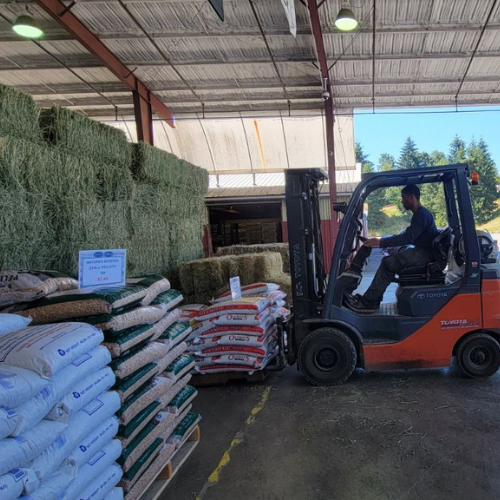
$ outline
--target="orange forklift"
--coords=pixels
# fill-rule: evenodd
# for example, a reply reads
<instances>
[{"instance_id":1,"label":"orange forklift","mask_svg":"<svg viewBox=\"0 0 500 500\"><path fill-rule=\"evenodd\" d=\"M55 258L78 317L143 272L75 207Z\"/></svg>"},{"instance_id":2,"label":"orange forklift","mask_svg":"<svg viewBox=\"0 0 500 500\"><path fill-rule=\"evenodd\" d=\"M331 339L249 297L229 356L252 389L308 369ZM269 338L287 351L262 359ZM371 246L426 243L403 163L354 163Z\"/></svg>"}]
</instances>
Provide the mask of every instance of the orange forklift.
<instances>
[{"instance_id":1,"label":"orange forklift","mask_svg":"<svg viewBox=\"0 0 500 500\"><path fill-rule=\"evenodd\" d=\"M371 370L447 367L455 355L462 371L469 377L486 377L495 374L500 365L500 262L491 262L488 249L481 246L476 233L469 189L476 181L476 174L471 174L466 164L456 164L447 166L364 174L349 203L333 206L341 222L328 276L324 269L319 204L319 188L328 179L321 169L296 169L286 171L286 198L291 268L293 306L292 315L280 325L281 363L295 364L309 382L316 385L344 383L356 368ZM425 267L404 269L395 279L398 284L395 303L382 305L373 315L358 314L345 305L346 296L358 288L363 276L364 263L371 250L361 244L363 205L368 195L377 189L412 184L422 185L428 183L441 183L444 189L448 226L440 231L433 243L434 261Z\"/></svg>"}]
</instances>

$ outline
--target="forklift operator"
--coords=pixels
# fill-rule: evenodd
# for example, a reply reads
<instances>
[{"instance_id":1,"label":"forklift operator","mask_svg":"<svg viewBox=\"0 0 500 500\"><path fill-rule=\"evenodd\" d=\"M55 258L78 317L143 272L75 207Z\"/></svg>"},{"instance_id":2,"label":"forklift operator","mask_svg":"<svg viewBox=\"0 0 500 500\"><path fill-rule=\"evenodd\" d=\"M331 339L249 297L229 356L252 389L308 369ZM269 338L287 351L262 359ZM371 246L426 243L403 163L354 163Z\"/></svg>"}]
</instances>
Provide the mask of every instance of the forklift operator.
<instances>
[{"instance_id":1,"label":"forklift operator","mask_svg":"<svg viewBox=\"0 0 500 500\"><path fill-rule=\"evenodd\" d=\"M434 260L432 249L432 242L439 232L435 224L434 218L430 211L420 204L420 189L415 185L406 185L401 192L403 206L405 210L411 210L413 214L410 226L400 234L393 236L378 238L370 238L364 242L364 246L385 248L412 245L412 247L383 258L380 266L370 286L363 295L348 296L347 305L354 311L365 314L375 312L379 307L385 291L396 275L405 268L412 266L425 266Z\"/></svg>"}]
</instances>

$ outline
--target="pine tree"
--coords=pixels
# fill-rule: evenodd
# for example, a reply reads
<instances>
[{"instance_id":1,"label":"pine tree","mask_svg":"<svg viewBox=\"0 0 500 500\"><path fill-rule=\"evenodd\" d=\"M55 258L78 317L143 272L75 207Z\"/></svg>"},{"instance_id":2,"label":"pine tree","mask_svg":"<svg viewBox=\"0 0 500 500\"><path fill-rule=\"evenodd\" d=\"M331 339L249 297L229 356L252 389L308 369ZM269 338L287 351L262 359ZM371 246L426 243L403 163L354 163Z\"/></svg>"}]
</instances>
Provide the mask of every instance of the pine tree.
<instances>
[{"instance_id":1,"label":"pine tree","mask_svg":"<svg viewBox=\"0 0 500 500\"><path fill-rule=\"evenodd\" d=\"M395 166L395 160L393 156L389 154L385 153L382 153L379 158L378 167L380 171L387 171L394 170Z\"/></svg>"},{"instance_id":2,"label":"pine tree","mask_svg":"<svg viewBox=\"0 0 500 500\"><path fill-rule=\"evenodd\" d=\"M422 167L417 146L409 136L406 140L397 163L397 167L400 169L409 169L420 168Z\"/></svg>"},{"instance_id":3,"label":"pine tree","mask_svg":"<svg viewBox=\"0 0 500 500\"><path fill-rule=\"evenodd\" d=\"M421 202L434 216L437 227L446 227L448 224L446 210L444 191L443 185L440 183L429 183L421 186ZM421 158L427 168L428 167L443 165L449 164L445 154L439 151L435 151L430 154L426 153L421 153Z\"/></svg>"},{"instance_id":4,"label":"pine tree","mask_svg":"<svg viewBox=\"0 0 500 500\"><path fill-rule=\"evenodd\" d=\"M452 163L462 163L466 162L466 157L467 155L465 142L457 135L456 135L450 145L449 160Z\"/></svg>"},{"instance_id":5,"label":"pine tree","mask_svg":"<svg viewBox=\"0 0 500 500\"><path fill-rule=\"evenodd\" d=\"M369 155L365 153L360 143L356 141L355 146L355 157L357 163L361 163L362 169L362 173L370 173L374 172L374 166L372 162L368 160Z\"/></svg>"},{"instance_id":6,"label":"pine tree","mask_svg":"<svg viewBox=\"0 0 500 500\"><path fill-rule=\"evenodd\" d=\"M479 142L472 141L467 149L467 155L466 160L471 170L479 172L479 185L471 187L471 196L476 223L481 224L486 222L493 217L493 213L496 207L495 202L498 197L496 182L498 173L494 162L489 152L487 144L482 138Z\"/></svg>"}]
</instances>

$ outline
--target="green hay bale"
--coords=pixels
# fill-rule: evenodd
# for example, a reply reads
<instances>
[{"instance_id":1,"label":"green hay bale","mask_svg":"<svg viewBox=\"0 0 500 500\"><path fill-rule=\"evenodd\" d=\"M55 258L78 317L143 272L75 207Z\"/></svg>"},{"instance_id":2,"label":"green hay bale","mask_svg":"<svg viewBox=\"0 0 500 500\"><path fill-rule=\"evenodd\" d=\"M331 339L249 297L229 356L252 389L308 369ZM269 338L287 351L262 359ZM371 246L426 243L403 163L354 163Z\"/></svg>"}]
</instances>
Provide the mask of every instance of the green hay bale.
<instances>
[{"instance_id":1,"label":"green hay bale","mask_svg":"<svg viewBox=\"0 0 500 500\"><path fill-rule=\"evenodd\" d=\"M30 96L11 87L0 85L0 136L8 135L20 137L41 143L42 141L42 134L38 125L39 115L39 110L33 100Z\"/></svg>"},{"instance_id":2,"label":"green hay bale","mask_svg":"<svg viewBox=\"0 0 500 500\"><path fill-rule=\"evenodd\" d=\"M0 234L0 269L55 269L56 262L53 251L57 236L48 213L46 199L42 196L31 194L22 189L4 188L0 186L0 226L2 230Z\"/></svg>"},{"instance_id":3,"label":"green hay bale","mask_svg":"<svg viewBox=\"0 0 500 500\"><path fill-rule=\"evenodd\" d=\"M129 203L122 201L112 202L99 200L82 195L80 196L68 196L64 198L51 200L49 212L53 221L58 236L54 251L58 264L57 269L64 272L77 273L78 251L83 250L127 248L129 240Z\"/></svg>"},{"instance_id":4,"label":"green hay bale","mask_svg":"<svg viewBox=\"0 0 500 500\"><path fill-rule=\"evenodd\" d=\"M247 254L235 256L231 255L191 261L181 264L179 270L180 286L187 302L197 302L204 303L217 296L218 292L227 285L231 277L239 276L242 286L262 281L272 281L272 276L283 277L281 254L268 252L261 254Z\"/></svg>"},{"instance_id":5,"label":"green hay bale","mask_svg":"<svg viewBox=\"0 0 500 500\"><path fill-rule=\"evenodd\" d=\"M290 273L290 266L289 247L288 243L273 243L271 244L241 245L236 245L218 248L217 253L218 256L229 255L236 255L269 252L279 252L281 255L283 263L283 272Z\"/></svg>"},{"instance_id":6,"label":"green hay bale","mask_svg":"<svg viewBox=\"0 0 500 500\"><path fill-rule=\"evenodd\" d=\"M133 144L133 158L132 169L134 178L140 181L146 181L167 186L174 186L191 194L206 195L208 188L208 172L167 152L140 142L139 144Z\"/></svg>"},{"instance_id":7,"label":"green hay bale","mask_svg":"<svg viewBox=\"0 0 500 500\"><path fill-rule=\"evenodd\" d=\"M91 161L85 158L80 158L57 149L10 137L2 137L0 141L0 184L6 187L20 187L34 193L42 193L50 197L63 197L71 193L84 193L97 199L113 201L131 199L133 181L129 171L111 163L105 164Z\"/></svg>"},{"instance_id":8,"label":"green hay bale","mask_svg":"<svg viewBox=\"0 0 500 500\"><path fill-rule=\"evenodd\" d=\"M132 153L131 146L126 137L125 133L119 129L104 124L86 117L82 113L55 106L40 111L40 126L46 141L79 157L92 159L94 161L104 163L110 162L125 168L129 168L131 164Z\"/></svg>"}]
</instances>

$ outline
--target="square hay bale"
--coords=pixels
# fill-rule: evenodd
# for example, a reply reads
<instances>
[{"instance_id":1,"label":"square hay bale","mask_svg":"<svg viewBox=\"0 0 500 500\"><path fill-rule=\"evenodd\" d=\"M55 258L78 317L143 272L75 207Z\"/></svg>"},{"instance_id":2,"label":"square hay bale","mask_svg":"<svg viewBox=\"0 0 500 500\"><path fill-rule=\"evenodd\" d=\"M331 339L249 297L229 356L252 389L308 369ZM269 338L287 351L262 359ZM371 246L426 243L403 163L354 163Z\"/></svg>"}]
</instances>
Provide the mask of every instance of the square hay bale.
<instances>
[{"instance_id":1,"label":"square hay bale","mask_svg":"<svg viewBox=\"0 0 500 500\"><path fill-rule=\"evenodd\" d=\"M38 124L40 111L33 100L30 96L11 87L0 85L0 136L4 136L8 135L23 138L38 143L42 143L42 134Z\"/></svg>"},{"instance_id":2,"label":"square hay bale","mask_svg":"<svg viewBox=\"0 0 500 500\"><path fill-rule=\"evenodd\" d=\"M283 263L283 273L290 273L290 264L289 247L288 243L272 243L270 244L240 245L236 245L218 248L217 255L236 255L267 252L278 252L281 254Z\"/></svg>"},{"instance_id":3,"label":"square hay bale","mask_svg":"<svg viewBox=\"0 0 500 500\"><path fill-rule=\"evenodd\" d=\"M12 188L6 189L0 185L0 226L2 230L0 234L0 269L54 269L57 262L54 255L54 247L57 241L57 235L48 212L47 199L43 196L30 193L21 188Z\"/></svg>"},{"instance_id":4,"label":"square hay bale","mask_svg":"<svg viewBox=\"0 0 500 500\"><path fill-rule=\"evenodd\" d=\"M105 163L111 162L124 168L130 168L132 155L131 145L127 140L125 133L119 129L104 124L92 119L88 118L81 113L72 111L58 106L54 106L40 111L40 126L46 141L78 157L92 159L93 161Z\"/></svg>"},{"instance_id":5,"label":"square hay bale","mask_svg":"<svg viewBox=\"0 0 500 500\"><path fill-rule=\"evenodd\" d=\"M44 144L37 144L11 137L1 137L0 142L0 184L6 187L21 187L33 193L42 193L50 197L63 197L70 193L83 194L102 200L116 201L121 200L127 200L131 198L133 181L129 170L110 163L102 163L75 156L58 149L49 147Z\"/></svg>"},{"instance_id":6,"label":"square hay bale","mask_svg":"<svg viewBox=\"0 0 500 500\"><path fill-rule=\"evenodd\" d=\"M261 254L251 254L223 256L186 262L180 265L179 272L180 286L187 302L205 303L215 297L220 290L228 285L229 278L239 275L242 286L261 281L272 281L272 276L283 277L281 254L268 252Z\"/></svg>"},{"instance_id":7,"label":"square hay bale","mask_svg":"<svg viewBox=\"0 0 500 500\"><path fill-rule=\"evenodd\" d=\"M198 167L167 152L143 143L133 144L133 160L132 169L134 178L140 181L148 181L157 184L174 186L191 194L197 194L204 197L208 189L208 172Z\"/></svg>"}]
</instances>

